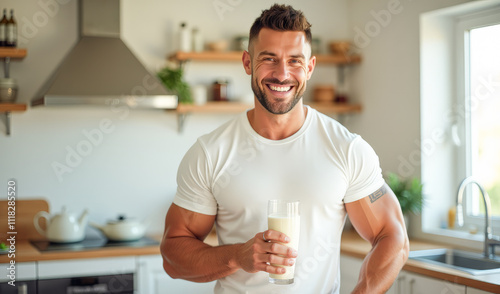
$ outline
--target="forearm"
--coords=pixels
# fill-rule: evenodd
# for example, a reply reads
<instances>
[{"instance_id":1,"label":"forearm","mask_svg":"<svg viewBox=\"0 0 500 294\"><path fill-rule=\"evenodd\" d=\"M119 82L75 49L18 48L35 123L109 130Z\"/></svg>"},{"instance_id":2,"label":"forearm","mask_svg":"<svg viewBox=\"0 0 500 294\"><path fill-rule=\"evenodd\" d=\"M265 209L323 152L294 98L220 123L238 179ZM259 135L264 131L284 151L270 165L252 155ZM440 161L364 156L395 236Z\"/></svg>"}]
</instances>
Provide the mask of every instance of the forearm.
<instances>
[{"instance_id":1,"label":"forearm","mask_svg":"<svg viewBox=\"0 0 500 294\"><path fill-rule=\"evenodd\" d=\"M374 241L372 249L365 258L360 273L358 283L352 293L384 293L390 288L407 259L409 247L408 240L405 234L392 235L384 236L379 239Z\"/></svg>"},{"instance_id":2,"label":"forearm","mask_svg":"<svg viewBox=\"0 0 500 294\"><path fill-rule=\"evenodd\" d=\"M239 269L235 260L237 251L241 244L217 246L213 247L195 238L187 237L165 238L161 245L161 249L164 269L172 278L179 278L195 282L207 282L219 279L229 275L235 272Z\"/></svg>"}]
</instances>

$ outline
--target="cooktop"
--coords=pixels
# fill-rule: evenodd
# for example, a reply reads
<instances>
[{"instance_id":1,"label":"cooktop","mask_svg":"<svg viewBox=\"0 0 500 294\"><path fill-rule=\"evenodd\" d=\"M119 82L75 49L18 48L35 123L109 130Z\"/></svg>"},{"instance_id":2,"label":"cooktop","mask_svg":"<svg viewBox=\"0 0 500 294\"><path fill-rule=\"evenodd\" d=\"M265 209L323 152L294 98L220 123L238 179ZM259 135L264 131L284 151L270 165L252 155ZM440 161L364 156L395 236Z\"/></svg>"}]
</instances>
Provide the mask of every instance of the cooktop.
<instances>
[{"instance_id":1,"label":"cooktop","mask_svg":"<svg viewBox=\"0 0 500 294\"><path fill-rule=\"evenodd\" d=\"M94 249L98 248L117 247L143 247L148 246L159 245L158 241L146 236L138 240L134 241L127 241L121 242L111 241L101 236L87 236L85 239L79 242L69 243L56 243L45 240L33 240L29 242L34 246L40 251L44 252L49 251L80 251Z\"/></svg>"}]
</instances>

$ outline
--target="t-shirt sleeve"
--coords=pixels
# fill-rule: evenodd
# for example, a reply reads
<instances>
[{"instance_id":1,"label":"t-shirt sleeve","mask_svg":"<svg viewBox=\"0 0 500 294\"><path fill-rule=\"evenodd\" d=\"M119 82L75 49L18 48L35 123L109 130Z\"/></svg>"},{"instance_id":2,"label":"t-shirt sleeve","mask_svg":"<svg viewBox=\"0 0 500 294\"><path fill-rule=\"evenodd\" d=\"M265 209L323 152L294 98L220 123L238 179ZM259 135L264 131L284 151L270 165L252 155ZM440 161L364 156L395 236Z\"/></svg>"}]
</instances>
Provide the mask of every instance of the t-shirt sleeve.
<instances>
[{"instance_id":1,"label":"t-shirt sleeve","mask_svg":"<svg viewBox=\"0 0 500 294\"><path fill-rule=\"evenodd\" d=\"M383 178L378 157L372 147L364 140L359 136L354 139L350 145L348 153L348 167L349 185L344 198L344 202L347 203L356 201L369 195L381 187L385 182Z\"/></svg>"},{"instance_id":2,"label":"t-shirt sleeve","mask_svg":"<svg viewBox=\"0 0 500 294\"><path fill-rule=\"evenodd\" d=\"M177 205L183 208L199 213L210 215L215 215L217 211L217 203L211 191L211 174L210 161L200 141L197 141L186 153L179 166L177 174L177 191L173 202Z\"/></svg>"}]
</instances>

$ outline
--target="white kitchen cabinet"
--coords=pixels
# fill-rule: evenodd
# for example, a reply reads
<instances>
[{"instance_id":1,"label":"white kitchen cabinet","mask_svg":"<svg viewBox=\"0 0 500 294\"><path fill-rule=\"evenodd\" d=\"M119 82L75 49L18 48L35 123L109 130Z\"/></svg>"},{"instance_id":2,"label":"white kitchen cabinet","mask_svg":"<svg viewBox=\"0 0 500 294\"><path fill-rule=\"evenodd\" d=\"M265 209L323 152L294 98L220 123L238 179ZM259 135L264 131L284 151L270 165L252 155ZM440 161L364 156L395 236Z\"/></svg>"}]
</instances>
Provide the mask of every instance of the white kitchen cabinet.
<instances>
[{"instance_id":1,"label":"white kitchen cabinet","mask_svg":"<svg viewBox=\"0 0 500 294\"><path fill-rule=\"evenodd\" d=\"M12 268L9 263L4 263L0 264L0 293L5 294L13 294L22 293L21 291L25 291L23 293L32 294L36 293L36 280L37 276L36 271L36 262L16 262ZM12 280L9 277L11 270L15 270L15 277L14 286L9 285L8 282Z\"/></svg>"},{"instance_id":2,"label":"white kitchen cabinet","mask_svg":"<svg viewBox=\"0 0 500 294\"><path fill-rule=\"evenodd\" d=\"M122 257L90 258L86 259L54 260L37 262L38 276L37 289L42 293L48 293L56 287L67 287L63 284L69 280L78 281L87 281L92 283L88 285L99 285L93 283L98 281L92 278L86 279L88 277L102 277L104 282L98 282L109 290L114 291L119 289L136 290L137 286L134 280L136 271L136 256L124 256ZM74 291L88 291L83 288L80 289L75 288ZM81 292L71 292L75 294ZM88 287L86 285L81 287Z\"/></svg>"},{"instance_id":3,"label":"white kitchen cabinet","mask_svg":"<svg viewBox=\"0 0 500 294\"><path fill-rule=\"evenodd\" d=\"M497 293L491 292L489 292L473 288L469 287L465 288L467 289L466 293L469 294L495 294Z\"/></svg>"},{"instance_id":4,"label":"white kitchen cabinet","mask_svg":"<svg viewBox=\"0 0 500 294\"><path fill-rule=\"evenodd\" d=\"M402 271L398 277L398 278L393 286L395 292L392 293L397 294L447 294L445 293L454 294L466 294L466 287L463 285L455 284L451 282L443 280L431 278L416 274L404 271Z\"/></svg>"},{"instance_id":5,"label":"white kitchen cabinet","mask_svg":"<svg viewBox=\"0 0 500 294\"><path fill-rule=\"evenodd\" d=\"M401 271L394 283L386 293L391 294L472 294L483 294L488 292L469 292L469 288L467 288L467 293L465 286L453 283L448 281L431 278L405 271ZM362 259L341 255L340 261L341 263L341 285L340 294L349 294L355 286L357 282L359 273L362 263Z\"/></svg>"},{"instance_id":6,"label":"white kitchen cabinet","mask_svg":"<svg viewBox=\"0 0 500 294\"><path fill-rule=\"evenodd\" d=\"M349 294L353 289L356 285L358 280L360 269L361 269L362 261L361 259L349 256L341 255L340 258L340 271L341 277L340 290L340 294Z\"/></svg>"},{"instance_id":7,"label":"white kitchen cabinet","mask_svg":"<svg viewBox=\"0 0 500 294\"><path fill-rule=\"evenodd\" d=\"M353 290L357 283L359 275L363 260L359 258L352 257L344 255L340 255L340 261L341 283L340 294L349 294ZM385 294L396 294L395 287L395 283Z\"/></svg>"},{"instance_id":8,"label":"white kitchen cabinet","mask_svg":"<svg viewBox=\"0 0 500 294\"><path fill-rule=\"evenodd\" d=\"M131 273L136 273L136 266L135 257L131 257L117 257L101 258L83 259L65 260L43 261L38 261L38 279L46 279L80 277L106 275L115 275Z\"/></svg>"},{"instance_id":9,"label":"white kitchen cabinet","mask_svg":"<svg viewBox=\"0 0 500 294\"><path fill-rule=\"evenodd\" d=\"M163 262L160 255L146 255L137 257L137 286L138 291L137 294L153 294L176 293L183 293L212 294L215 286L215 281L207 283L196 283L180 279L173 279L167 275L163 268Z\"/></svg>"},{"instance_id":10,"label":"white kitchen cabinet","mask_svg":"<svg viewBox=\"0 0 500 294\"><path fill-rule=\"evenodd\" d=\"M37 278L36 273L36 262L16 262L14 266L15 270L16 280L19 281L35 280ZM7 263L4 264L0 264L0 283L8 282L10 280L7 276L11 270L9 268L11 265Z\"/></svg>"}]
</instances>

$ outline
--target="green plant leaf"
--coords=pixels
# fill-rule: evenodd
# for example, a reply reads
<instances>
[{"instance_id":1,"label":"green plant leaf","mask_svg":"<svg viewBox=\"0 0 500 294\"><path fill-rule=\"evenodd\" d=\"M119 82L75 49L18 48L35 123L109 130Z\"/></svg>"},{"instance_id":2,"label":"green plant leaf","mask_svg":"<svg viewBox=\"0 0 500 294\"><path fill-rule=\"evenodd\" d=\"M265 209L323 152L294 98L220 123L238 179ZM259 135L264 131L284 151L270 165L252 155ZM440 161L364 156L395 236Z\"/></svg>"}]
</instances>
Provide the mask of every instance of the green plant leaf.
<instances>
[{"instance_id":1,"label":"green plant leaf","mask_svg":"<svg viewBox=\"0 0 500 294\"><path fill-rule=\"evenodd\" d=\"M178 95L179 101L181 103L193 103L193 101L189 85L183 80L183 72L182 68L175 68L165 67L157 73L158 78L159 78L168 90L172 91Z\"/></svg>"},{"instance_id":2,"label":"green plant leaf","mask_svg":"<svg viewBox=\"0 0 500 294\"><path fill-rule=\"evenodd\" d=\"M386 177L386 181L389 186L396 196L400 204L403 214L410 212L417 214L421 212L423 205L423 196L422 192L423 186L418 178L413 178L409 180L405 180L401 178L395 173L388 173Z\"/></svg>"}]
</instances>

